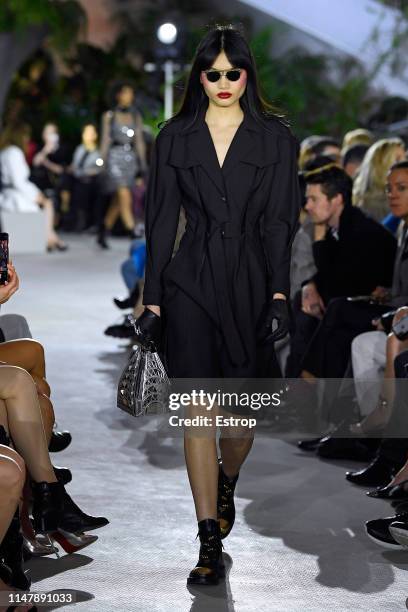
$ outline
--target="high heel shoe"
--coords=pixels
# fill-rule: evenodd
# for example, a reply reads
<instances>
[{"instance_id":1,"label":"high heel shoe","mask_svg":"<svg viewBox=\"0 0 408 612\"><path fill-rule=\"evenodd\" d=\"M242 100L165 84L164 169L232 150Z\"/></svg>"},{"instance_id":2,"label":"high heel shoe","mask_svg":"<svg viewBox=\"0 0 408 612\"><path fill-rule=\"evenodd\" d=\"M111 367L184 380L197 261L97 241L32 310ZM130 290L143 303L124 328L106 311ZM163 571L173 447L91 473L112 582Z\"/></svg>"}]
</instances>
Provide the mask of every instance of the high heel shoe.
<instances>
[{"instance_id":1,"label":"high heel shoe","mask_svg":"<svg viewBox=\"0 0 408 612\"><path fill-rule=\"evenodd\" d=\"M221 458L219 458L218 494L217 503L217 515L220 527L221 540L227 537L232 529L235 521L235 514L234 493L236 484L239 477L239 472L235 477L231 479L226 476L223 471Z\"/></svg>"},{"instance_id":2,"label":"high heel shoe","mask_svg":"<svg viewBox=\"0 0 408 612\"><path fill-rule=\"evenodd\" d=\"M408 487L405 485L408 485L408 480L407 480L395 485L390 485L383 487L379 487L372 491L367 492L367 496L377 499L384 499L392 501L404 501L408 500Z\"/></svg>"},{"instance_id":3,"label":"high heel shoe","mask_svg":"<svg viewBox=\"0 0 408 612\"><path fill-rule=\"evenodd\" d=\"M55 546L51 544L46 540L39 534L35 538L31 538L26 535L23 535L23 542L24 546L25 560L34 557L48 556L49 555L56 554L57 550Z\"/></svg>"},{"instance_id":4,"label":"high heel shoe","mask_svg":"<svg viewBox=\"0 0 408 612\"><path fill-rule=\"evenodd\" d=\"M90 545L98 540L98 536L94 535L82 534L76 534L65 531L60 528L51 534L51 538L54 540L69 554L76 552Z\"/></svg>"},{"instance_id":5,"label":"high heel shoe","mask_svg":"<svg viewBox=\"0 0 408 612\"><path fill-rule=\"evenodd\" d=\"M225 577L225 568L222 556L222 550L223 546L221 540L220 527L218 521L214 519L204 519L198 523L198 534L200 541L200 549L198 562L189 575L187 579L187 584L204 585L214 585L218 584L220 578Z\"/></svg>"}]
</instances>

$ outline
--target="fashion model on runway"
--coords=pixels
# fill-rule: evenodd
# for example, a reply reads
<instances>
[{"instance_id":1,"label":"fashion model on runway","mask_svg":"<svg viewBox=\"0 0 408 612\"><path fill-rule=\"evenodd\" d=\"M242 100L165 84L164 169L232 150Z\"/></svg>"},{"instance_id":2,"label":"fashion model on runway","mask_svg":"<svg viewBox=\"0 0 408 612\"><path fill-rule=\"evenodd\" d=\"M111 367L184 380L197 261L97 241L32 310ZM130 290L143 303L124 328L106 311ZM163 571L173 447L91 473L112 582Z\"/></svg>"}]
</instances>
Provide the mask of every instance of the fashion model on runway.
<instances>
[{"instance_id":1,"label":"fashion model on runway","mask_svg":"<svg viewBox=\"0 0 408 612\"><path fill-rule=\"evenodd\" d=\"M197 48L180 111L162 127L156 141L148 184L146 204L146 237L147 253L143 303L146 308L137 321L142 336L162 345L168 375L172 378L212 379L233 378L253 379L281 376L272 344L288 332L289 265L292 241L297 228L300 208L300 196L297 172L297 141L284 120L260 96L254 59L242 33L231 26L217 26L206 34ZM220 458L217 452L216 429L214 425L206 435L195 434L190 427L185 430L184 444L187 469L195 505L200 543L199 561L188 577L188 584L217 584L224 573L221 539L228 535L234 523L234 490L240 470L253 444L253 430L223 427L219 442ZM186 227L176 254L172 257L181 207L185 211ZM190 406L187 415L203 414L203 407Z\"/></svg>"}]
</instances>

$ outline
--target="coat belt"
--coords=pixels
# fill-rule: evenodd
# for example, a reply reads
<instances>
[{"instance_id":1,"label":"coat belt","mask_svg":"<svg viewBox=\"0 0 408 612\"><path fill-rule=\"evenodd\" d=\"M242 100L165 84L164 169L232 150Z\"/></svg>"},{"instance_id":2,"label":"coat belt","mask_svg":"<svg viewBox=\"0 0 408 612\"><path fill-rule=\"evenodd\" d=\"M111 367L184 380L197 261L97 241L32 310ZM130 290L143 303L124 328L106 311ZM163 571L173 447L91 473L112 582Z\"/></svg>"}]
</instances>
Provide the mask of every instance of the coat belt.
<instances>
[{"instance_id":1,"label":"coat belt","mask_svg":"<svg viewBox=\"0 0 408 612\"><path fill-rule=\"evenodd\" d=\"M232 305L233 303L233 297L230 292L230 287L225 256L223 240L228 239L240 238L246 231L231 222L216 223L212 221L207 232L208 246L208 252L214 281L215 291L215 296L218 307L221 329L231 361L235 365L244 365L247 359L247 353L243 343Z\"/></svg>"}]
</instances>

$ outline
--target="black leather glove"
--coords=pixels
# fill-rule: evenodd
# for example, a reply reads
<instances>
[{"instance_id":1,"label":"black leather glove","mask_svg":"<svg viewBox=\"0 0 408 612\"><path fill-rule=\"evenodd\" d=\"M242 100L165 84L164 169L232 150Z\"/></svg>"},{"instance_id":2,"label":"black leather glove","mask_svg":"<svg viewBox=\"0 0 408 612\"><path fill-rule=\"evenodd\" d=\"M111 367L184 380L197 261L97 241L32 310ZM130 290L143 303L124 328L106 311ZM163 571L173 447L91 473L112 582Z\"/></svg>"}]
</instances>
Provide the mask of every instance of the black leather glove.
<instances>
[{"instance_id":1,"label":"black leather glove","mask_svg":"<svg viewBox=\"0 0 408 612\"><path fill-rule=\"evenodd\" d=\"M154 351L159 350L161 342L162 330L162 326L161 317L148 308L145 308L144 312L141 314L135 322L136 330L136 337L139 343L146 349Z\"/></svg>"},{"instance_id":2,"label":"black leather glove","mask_svg":"<svg viewBox=\"0 0 408 612\"><path fill-rule=\"evenodd\" d=\"M287 301L283 299L274 299L265 305L264 311L260 319L260 324L258 328L258 338L262 344L267 344L275 342L285 337L289 331L289 313L287 303Z\"/></svg>"}]
</instances>

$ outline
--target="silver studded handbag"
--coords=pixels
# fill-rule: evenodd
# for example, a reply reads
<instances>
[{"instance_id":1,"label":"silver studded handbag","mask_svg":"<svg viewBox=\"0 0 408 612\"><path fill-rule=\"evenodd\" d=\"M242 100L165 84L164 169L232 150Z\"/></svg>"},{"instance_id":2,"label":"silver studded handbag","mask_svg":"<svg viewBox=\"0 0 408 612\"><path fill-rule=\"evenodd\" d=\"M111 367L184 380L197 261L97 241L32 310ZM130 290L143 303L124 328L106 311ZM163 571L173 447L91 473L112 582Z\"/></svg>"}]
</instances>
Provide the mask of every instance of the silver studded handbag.
<instances>
[{"instance_id":1,"label":"silver studded handbag","mask_svg":"<svg viewBox=\"0 0 408 612\"><path fill-rule=\"evenodd\" d=\"M130 358L119 379L117 397L117 407L135 417L151 414L162 414L169 412L168 401L170 390L170 381L157 351L150 350L140 345L134 345ZM134 317L130 317L131 322L135 325Z\"/></svg>"}]
</instances>

